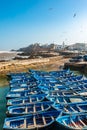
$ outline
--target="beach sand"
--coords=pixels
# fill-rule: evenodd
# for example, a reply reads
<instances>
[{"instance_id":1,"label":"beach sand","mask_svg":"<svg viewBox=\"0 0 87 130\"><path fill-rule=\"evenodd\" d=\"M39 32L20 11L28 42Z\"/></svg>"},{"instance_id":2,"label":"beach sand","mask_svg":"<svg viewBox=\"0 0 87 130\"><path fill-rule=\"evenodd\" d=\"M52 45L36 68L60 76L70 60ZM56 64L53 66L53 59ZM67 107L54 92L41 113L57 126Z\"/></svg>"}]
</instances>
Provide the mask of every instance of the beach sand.
<instances>
[{"instance_id":1,"label":"beach sand","mask_svg":"<svg viewBox=\"0 0 87 130\"><path fill-rule=\"evenodd\" d=\"M4 62L0 62L0 79L1 77L0 82L1 85L0 86L4 83L2 82L1 84L2 79L3 79L5 78L6 80L6 76L8 73L15 72L13 73L22 72L26 72L30 69L35 69L39 70L48 71L59 70L61 65L62 67L64 64L65 63L70 59L68 58L64 58L61 56L56 56L54 57L46 58L36 59L20 60L13 60ZM7 82L4 81L6 85L7 85Z\"/></svg>"}]
</instances>

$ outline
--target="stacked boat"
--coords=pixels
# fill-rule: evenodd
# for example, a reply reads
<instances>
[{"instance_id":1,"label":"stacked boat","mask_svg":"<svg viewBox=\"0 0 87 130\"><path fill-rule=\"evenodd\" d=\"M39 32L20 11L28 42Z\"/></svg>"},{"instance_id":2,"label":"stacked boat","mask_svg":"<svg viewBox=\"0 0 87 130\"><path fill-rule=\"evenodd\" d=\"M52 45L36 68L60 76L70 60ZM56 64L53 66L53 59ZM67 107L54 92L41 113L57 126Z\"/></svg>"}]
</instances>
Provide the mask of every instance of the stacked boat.
<instances>
[{"instance_id":1,"label":"stacked boat","mask_svg":"<svg viewBox=\"0 0 87 130\"><path fill-rule=\"evenodd\" d=\"M39 71L33 70L29 70L29 72L23 73L12 73L8 75L10 78L9 87L10 85L10 90L6 96L7 102L6 107L7 105L7 110L6 112L7 118L5 118L3 129L6 130L35 130L40 129L49 130L53 130L55 125L55 130L81 130L79 129L87 130L87 78L81 75L75 75L72 71L68 70L53 71L49 72Z\"/></svg>"}]
</instances>

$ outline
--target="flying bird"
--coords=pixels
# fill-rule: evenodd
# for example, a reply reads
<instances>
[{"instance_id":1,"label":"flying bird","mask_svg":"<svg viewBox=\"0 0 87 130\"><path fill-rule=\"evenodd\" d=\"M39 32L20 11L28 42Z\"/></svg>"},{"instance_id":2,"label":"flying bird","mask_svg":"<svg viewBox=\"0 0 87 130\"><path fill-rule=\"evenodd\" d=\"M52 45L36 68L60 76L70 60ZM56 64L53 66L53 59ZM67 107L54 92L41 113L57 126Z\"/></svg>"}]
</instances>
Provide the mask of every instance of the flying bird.
<instances>
[{"instance_id":1,"label":"flying bird","mask_svg":"<svg viewBox=\"0 0 87 130\"><path fill-rule=\"evenodd\" d=\"M76 13L74 13L73 18L77 17L76 16Z\"/></svg>"},{"instance_id":2,"label":"flying bird","mask_svg":"<svg viewBox=\"0 0 87 130\"><path fill-rule=\"evenodd\" d=\"M49 8L49 11L52 11L53 9L54 8Z\"/></svg>"}]
</instances>

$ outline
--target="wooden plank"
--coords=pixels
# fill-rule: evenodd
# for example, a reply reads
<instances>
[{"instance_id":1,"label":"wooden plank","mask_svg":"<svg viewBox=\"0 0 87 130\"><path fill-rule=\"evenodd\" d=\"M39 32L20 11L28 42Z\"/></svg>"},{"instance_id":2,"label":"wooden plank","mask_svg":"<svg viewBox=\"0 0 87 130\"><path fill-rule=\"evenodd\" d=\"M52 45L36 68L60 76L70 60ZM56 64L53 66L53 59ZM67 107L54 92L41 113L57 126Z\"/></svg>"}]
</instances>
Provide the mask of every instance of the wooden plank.
<instances>
[{"instance_id":1,"label":"wooden plank","mask_svg":"<svg viewBox=\"0 0 87 130\"><path fill-rule=\"evenodd\" d=\"M33 107L34 112L35 114L36 110L35 103Z\"/></svg>"},{"instance_id":2,"label":"wooden plank","mask_svg":"<svg viewBox=\"0 0 87 130\"><path fill-rule=\"evenodd\" d=\"M28 110L27 105L25 108L25 111L27 114Z\"/></svg>"},{"instance_id":3,"label":"wooden plank","mask_svg":"<svg viewBox=\"0 0 87 130\"><path fill-rule=\"evenodd\" d=\"M63 120L62 119L63 124L67 126L66 122Z\"/></svg>"},{"instance_id":4,"label":"wooden plank","mask_svg":"<svg viewBox=\"0 0 87 130\"><path fill-rule=\"evenodd\" d=\"M69 110L64 107L64 110L67 112L69 112Z\"/></svg>"},{"instance_id":5,"label":"wooden plank","mask_svg":"<svg viewBox=\"0 0 87 130\"><path fill-rule=\"evenodd\" d=\"M75 112L78 112L71 106L70 108Z\"/></svg>"},{"instance_id":6,"label":"wooden plank","mask_svg":"<svg viewBox=\"0 0 87 130\"><path fill-rule=\"evenodd\" d=\"M65 96L64 92L62 92L62 95Z\"/></svg>"},{"instance_id":7,"label":"wooden plank","mask_svg":"<svg viewBox=\"0 0 87 130\"><path fill-rule=\"evenodd\" d=\"M23 101L23 105L25 103L24 99Z\"/></svg>"},{"instance_id":8,"label":"wooden plank","mask_svg":"<svg viewBox=\"0 0 87 130\"><path fill-rule=\"evenodd\" d=\"M32 103L32 98L30 98L30 103Z\"/></svg>"},{"instance_id":9,"label":"wooden plank","mask_svg":"<svg viewBox=\"0 0 87 130\"><path fill-rule=\"evenodd\" d=\"M71 123L77 128L78 127L72 119L71 118Z\"/></svg>"},{"instance_id":10,"label":"wooden plank","mask_svg":"<svg viewBox=\"0 0 87 130\"><path fill-rule=\"evenodd\" d=\"M53 116L51 116L52 120L55 120Z\"/></svg>"},{"instance_id":11,"label":"wooden plank","mask_svg":"<svg viewBox=\"0 0 87 130\"><path fill-rule=\"evenodd\" d=\"M82 110L78 105L77 108L78 108L81 113L82 111Z\"/></svg>"},{"instance_id":12,"label":"wooden plank","mask_svg":"<svg viewBox=\"0 0 87 130\"><path fill-rule=\"evenodd\" d=\"M37 96L37 101L39 101L38 97Z\"/></svg>"},{"instance_id":13,"label":"wooden plank","mask_svg":"<svg viewBox=\"0 0 87 130\"><path fill-rule=\"evenodd\" d=\"M41 106L42 111L44 111L44 108L42 103Z\"/></svg>"},{"instance_id":14,"label":"wooden plank","mask_svg":"<svg viewBox=\"0 0 87 130\"><path fill-rule=\"evenodd\" d=\"M26 128L26 117L24 120L24 128Z\"/></svg>"},{"instance_id":15,"label":"wooden plank","mask_svg":"<svg viewBox=\"0 0 87 130\"><path fill-rule=\"evenodd\" d=\"M68 103L67 102L63 97L64 103Z\"/></svg>"},{"instance_id":16,"label":"wooden plank","mask_svg":"<svg viewBox=\"0 0 87 130\"><path fill-rule=\"evenodd\" d=\"M46 121L44 116L42 116L43 121L44 125L46 125Z\"/></svg>"},{"instance_id":17,"label":"wooden plank","mask_svg":"<svg viewBox=\"0 0 87 130\"><path fill-rule=\"evenodd\" d=\"M85 86L84 85L84 89L87 89Z\"/></svg>"},{"instance_id":18,"label":"wooden plank","mask_svg":"<svg viewBox=\"0 0 87 130\"><path fill-rule=\"evenodd\" d=\"M78 129L83 128L79 125L78 125L71 119L72 124L77 128L80 128Z\"/></svg>"},{"instance_id":19,"label":"wooden plank","mask_svg":"<svg viewBox=\"0 0 87 130\"><path fill-rule=\"evenodd\" d=\"M34 115L33 120L35 128L37 124L36 123L36 119Z\"/></svg>"},{"instance_id":20,"label":"wooden plank","mask_svg":"<svg viewBox=\"0 0 87 130\"><path fill-rule=\"evenodd\" d=\"M83 126L87 126L86 125L80 118L79 120L82 124Z\"/></svg>"},{"instance_id":21,"label":"wooden plank","mask_svg":"<svg viewBox=\"0 0 87 130\"><path fill-rule=\"evenodd\" d=\"M61 96L58 94L57 92L57 96Z\"/></svg>"},{"instance_id":22,"label":"wooden plank","mask_svg":"<svg viewBox=\"0 0 87 130\"><path fill-rule=\"evenodd\" d=\"M56 99L57 103L60 103L57 97L57 101Z\"/></svg>"}]
</instances>

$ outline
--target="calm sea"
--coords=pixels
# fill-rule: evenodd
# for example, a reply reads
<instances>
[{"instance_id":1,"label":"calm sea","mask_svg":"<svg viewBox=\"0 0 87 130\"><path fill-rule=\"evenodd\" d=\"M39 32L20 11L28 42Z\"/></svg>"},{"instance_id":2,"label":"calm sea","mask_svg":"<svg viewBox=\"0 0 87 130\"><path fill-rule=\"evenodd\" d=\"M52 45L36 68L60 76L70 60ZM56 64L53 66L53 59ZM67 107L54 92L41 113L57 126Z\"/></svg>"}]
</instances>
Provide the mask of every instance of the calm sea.
<instances>
[{"instance_id":1,"label":"calm sea","mask_svg":"<svg viewBox=\"0 0 87 130\"><path fill-rule=\"evenodd\" d=\"M0 130L3 130L3 126L4 120L6 116L5 114L6 112L6 95L9 90L9 86L3 86L5 87L0 87Z\"/></svg>"}]
</instances>

